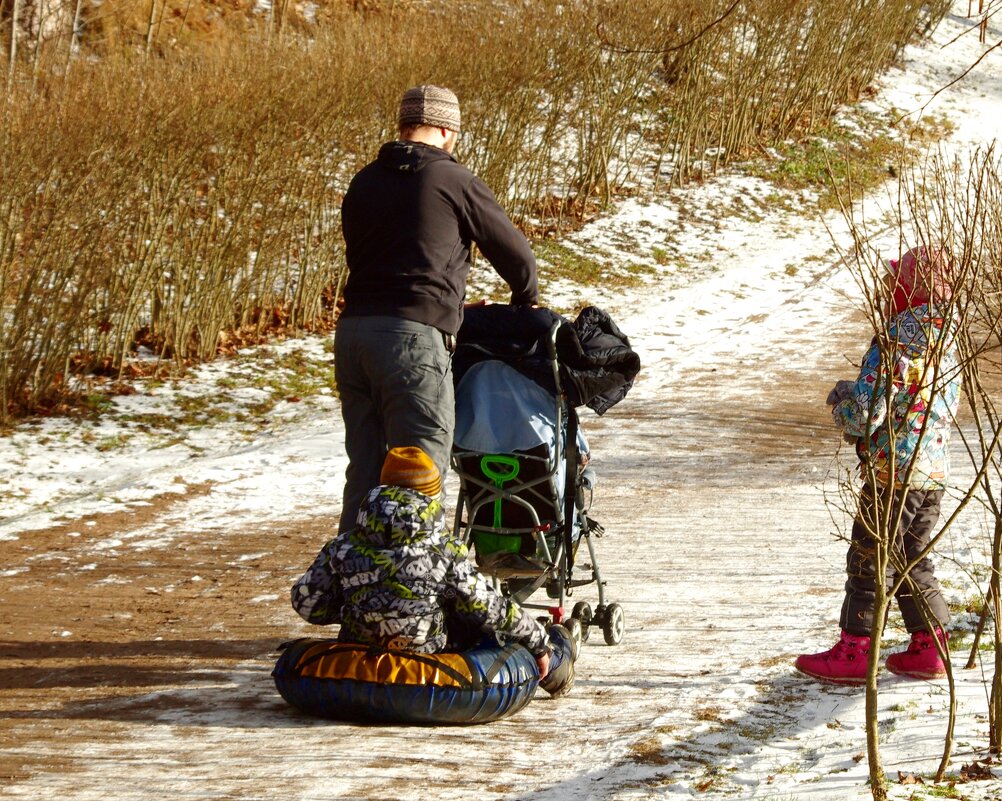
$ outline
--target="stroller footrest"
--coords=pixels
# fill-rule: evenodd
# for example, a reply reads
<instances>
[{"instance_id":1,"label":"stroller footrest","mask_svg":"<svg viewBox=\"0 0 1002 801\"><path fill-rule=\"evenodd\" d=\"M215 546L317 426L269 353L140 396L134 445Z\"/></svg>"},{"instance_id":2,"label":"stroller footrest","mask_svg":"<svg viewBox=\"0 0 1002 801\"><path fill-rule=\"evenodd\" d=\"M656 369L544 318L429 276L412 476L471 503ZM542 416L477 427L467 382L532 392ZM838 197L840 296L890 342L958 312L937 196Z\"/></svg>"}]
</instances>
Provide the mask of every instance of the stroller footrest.
<instances>
[{"instance_id":1,"label":"stroller footrest","mask_svg":"<svg viewBox=\"0 0 1002 801\"><path fill-rule=\"evenodd\" d=\"M538 560L516 553L499 551L491 553L481 554L477 557L478 566L483 570L500 578L521 577L530 577L542 575L548 572L552 566Z\"/></svg>"}]
</instances>

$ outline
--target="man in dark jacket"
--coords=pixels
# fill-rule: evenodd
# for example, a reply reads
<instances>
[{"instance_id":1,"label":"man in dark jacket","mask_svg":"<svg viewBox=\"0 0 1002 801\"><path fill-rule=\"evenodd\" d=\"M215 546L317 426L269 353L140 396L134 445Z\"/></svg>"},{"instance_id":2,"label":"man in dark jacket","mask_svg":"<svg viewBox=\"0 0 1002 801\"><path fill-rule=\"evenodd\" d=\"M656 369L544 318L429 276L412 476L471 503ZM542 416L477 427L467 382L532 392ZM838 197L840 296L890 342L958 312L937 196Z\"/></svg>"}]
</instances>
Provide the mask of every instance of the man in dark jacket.
<instances>
[{"instance_id":1,"label":"man in dark jacket","mask_svg":"<svg viewBox=\"0 0 1002 801\"><path fill-rule=\"evenodd\" d=\"M451 362L452 343L462 321L471 247L474 242L512 290L512 305L535 305L538 295L535 258L525 237L514 226L487 186L451 156L461 124L458 100L450 90L434 86L409 88L402 98L399 117L400 139L383 145L376 160L361 170L352 181L342 203L342 224L349 272L344 292L344 306L335 337L336 377L345 427L345 447L348 459L339 532L350 529L366 492L377 484L386 450L396 446L417 445L430 455L443 476L448 467L454 427L454 404Z\"/></svg>"}]
</instances>

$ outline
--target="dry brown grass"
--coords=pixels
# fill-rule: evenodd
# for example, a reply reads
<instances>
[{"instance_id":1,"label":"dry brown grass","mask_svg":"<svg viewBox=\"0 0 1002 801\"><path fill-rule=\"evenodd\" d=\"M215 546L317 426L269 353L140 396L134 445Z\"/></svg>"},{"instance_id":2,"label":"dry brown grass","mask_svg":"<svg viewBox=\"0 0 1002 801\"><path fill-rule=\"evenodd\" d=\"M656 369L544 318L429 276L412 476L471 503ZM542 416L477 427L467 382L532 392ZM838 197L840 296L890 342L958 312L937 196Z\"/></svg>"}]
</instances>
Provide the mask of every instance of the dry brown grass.
<instances>
[{"instance_id":1,"label":"dry brown grass","mask_svg":"<svg viewBox=\"0 0 1002 801\"><path fill-rule=\"evenodd\" d=\"M537 0L518 5L481 0L446 3L429 0L328 0L310 17L301 3L276 0L269 14L249 15L250 0L106 0L98 7L84 0L74 35L22 38L0 105L0 422L13 412L40 408L75 389L71 376L80 369L120 370L139 336L163 356L179 360L211 358L223 344L281 325L303 327L328 325L343 275L338 205L349 178L394 131L395 107L402 88L425 81L450 85L462 99L466 128L457 153L497 194L525 229L558 232L568 217L616 194L639 148L657 140L681 169L700 168L715 145L714 162L823 117L870 79L925 17L915 0L889 0L836 6L819 0L758 0L712 24L731 3L647 0L615 4ZM10 57L10 16L0 18L0 42ZM76 0L48 0L75 17ZM544 208L556 209L556 219L540 220Z\"/></svg>"},{"instance_id":2,"label":"dry brown grass","mask_svg":"<svg viewBox=\"0 0 1002 801\"><path fill-rule=\"evenodd\" d=\"M948 2L925 4L917 0L886 2L863 0L834 4L810 0L741 2L726 16L733 3L717 0L677 27L664 41L666 79L660 89L660 106L665 110L663 136L665 154L698 171L713 171L718 165L747 154L753 147L811 131L827 123L839 105L856 100L878 72L887 67L916 32L938 22L950 7ZM690 39L717 19L723 20L683 49L668 49Z\"/></svg>"}]
</instances>

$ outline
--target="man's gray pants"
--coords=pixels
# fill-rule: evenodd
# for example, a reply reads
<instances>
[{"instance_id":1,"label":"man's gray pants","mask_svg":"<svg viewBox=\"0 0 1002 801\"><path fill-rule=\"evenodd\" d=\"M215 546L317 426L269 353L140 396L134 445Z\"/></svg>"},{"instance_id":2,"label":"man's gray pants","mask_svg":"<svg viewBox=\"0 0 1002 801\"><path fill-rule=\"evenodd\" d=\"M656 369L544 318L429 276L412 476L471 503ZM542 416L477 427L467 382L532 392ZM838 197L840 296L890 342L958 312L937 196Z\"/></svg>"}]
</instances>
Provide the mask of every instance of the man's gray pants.
<instances>
[{"instance_id":1,"label":"man's gray pants","mask_svg":"<svg viewBox=\"0 0 1002 801\"><path fill-rule=\"evenodd\" d=\"M339 533L356 526L358 507L370 489L380 484L380 472L387 450L392 447L419 446L430 456L444 478L448 468L455 424L455 406L450 355L440 330L425 324L388 316L361 316L340 318L335 335L335 374L345 428L345 448L349 463L346 473Z\"/></svg>"},{"instance_id":2,"label":"man's gray pants","mask_svg":"<svg viewBox=\"0 0 1002 801\"><path fill-rule=\"evenodd\" d=\"M847 556L847 577L844 600L839 624L844 631L857 636L869 636L873 620L877 577L874 562L874 541L871 532L877 530L878 510L870 486L864 486L860 499L860 506L852 531L852 539ZM902 490L895 491L891 521L896 517L900 506L900 523L891 544L900 559L906 564L916 559L928 545L939 516L944 491L910 489L905 496ZM943 597L930 560L922 557L909 572L916 591L922 598L918 599L905 581L895 595L907 632L912 633L927 628L919 603L926 605L930 615L937 624L945 628L950 620L949 609ZM898 576L889 562L885 581L889 586Z\"/></svg>"}]
</instances>

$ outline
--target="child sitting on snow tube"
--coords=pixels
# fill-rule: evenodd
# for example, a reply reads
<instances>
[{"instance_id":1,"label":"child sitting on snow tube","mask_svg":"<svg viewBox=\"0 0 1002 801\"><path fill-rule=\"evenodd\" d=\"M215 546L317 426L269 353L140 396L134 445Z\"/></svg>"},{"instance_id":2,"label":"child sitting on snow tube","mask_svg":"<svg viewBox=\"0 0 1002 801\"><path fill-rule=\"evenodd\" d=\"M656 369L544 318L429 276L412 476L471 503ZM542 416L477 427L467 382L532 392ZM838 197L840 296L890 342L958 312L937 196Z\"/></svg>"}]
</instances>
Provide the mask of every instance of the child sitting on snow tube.
<instances>
[{"instance_id":1,"label":"child sitting on snow tube","mask_svg":"<svg viewBox=\"0 0 1002 801\"><path fill-rule=\"evenodd\" d=\"M395 447L386 454L379 485L368 493L358 512L357 526L326 543L307 572L292 586L291 601L296 612L308 622L321 625L340 623L339 641L367 646L372 651L403 651L425 654L466 651L475 647L488 635L524 645L536 659L542 687L555 697L567 694L574 683L573 644L565 629L555 624L548 631L514 601L501 595L474 565L465 546L445 530L443 507L437 498L441 490L441 476L428 455L418 447Z\"/></svg>"}]
</instances>

